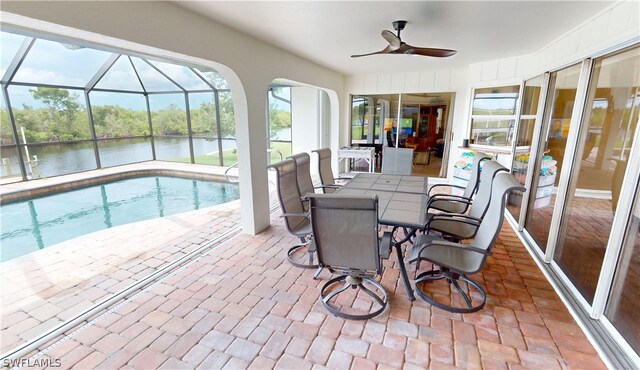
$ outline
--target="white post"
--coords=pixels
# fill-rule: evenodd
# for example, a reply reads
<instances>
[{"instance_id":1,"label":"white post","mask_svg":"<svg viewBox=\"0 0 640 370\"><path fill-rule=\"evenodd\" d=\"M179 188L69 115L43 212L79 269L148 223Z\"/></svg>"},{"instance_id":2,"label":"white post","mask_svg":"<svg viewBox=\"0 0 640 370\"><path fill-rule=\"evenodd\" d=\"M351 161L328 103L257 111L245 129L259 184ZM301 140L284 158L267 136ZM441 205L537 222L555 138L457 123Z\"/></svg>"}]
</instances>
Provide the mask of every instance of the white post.
<instances>
[{"instance_id":1,"label":"white post","mask_svg":"<svg viewBox=\"0 0 640 370\"><path fill-rule=\"evenodd\" d=\"M4 168L7 175L7 176L11 176L12 174L11 168L10 165L10 159L8 158L2 158L2 164Z\"/></svg>"},{"instance_id":2,"label":"white post","mask_svg":"<svg viewBox=\"0 0 640 370\"><path fill-rule=\"evenodd\" d=\"M24 145L25 144L24 148L27 161L29 168L29 172L31 173L32 179L33 177L33 172L31 159L29 153L26 139L24 129L25 128L21 126L21 132Z\"/></svg>"}]
</instances>

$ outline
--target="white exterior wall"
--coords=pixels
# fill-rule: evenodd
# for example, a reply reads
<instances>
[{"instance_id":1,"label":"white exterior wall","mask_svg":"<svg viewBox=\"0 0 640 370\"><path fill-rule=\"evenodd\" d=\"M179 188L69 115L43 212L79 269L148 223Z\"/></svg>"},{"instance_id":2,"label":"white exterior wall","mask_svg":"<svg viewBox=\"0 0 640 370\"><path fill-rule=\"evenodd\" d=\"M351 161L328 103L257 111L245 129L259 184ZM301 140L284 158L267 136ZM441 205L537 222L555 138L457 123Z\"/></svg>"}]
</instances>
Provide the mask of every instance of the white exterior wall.
<instances>
[{"instance_id":1,"label":"white exterior wall","mask_svg":"<svg viewBox=\"0 0 640 370\"><path fill-rule=\"evenodd\" d=\"M620 46L640 41L640 1L626 1L616 3L601 12L591 19L558 38L540 50L530 55L520 56L469 65L469 86L496 86L531 78L542 74L547 71L555 70L579 62L585 58L599 55Z\"/></svg>"},{"instance_id":2,"label":"white exterior wall","mask_svg":"<svg viewBox=\"0 0 640 370\"><path fill-rule=\"evenodd\" d=\"M338 99L343 95L343 75L228 28L169 2L94 2L2 1L2 27L76 40L80 44L97 45L126 52L209 66L217 70L228 82L233 94L238 148L242 224L245 232L257 233L268 226L270 221L268 193L266 143L266 93L269 83L278 77L326 89L333 107L330 119L332 127L338 127L339 109ZM332 145L337 147L337 136L332 136Z\"/></svg>"}]
</instances>

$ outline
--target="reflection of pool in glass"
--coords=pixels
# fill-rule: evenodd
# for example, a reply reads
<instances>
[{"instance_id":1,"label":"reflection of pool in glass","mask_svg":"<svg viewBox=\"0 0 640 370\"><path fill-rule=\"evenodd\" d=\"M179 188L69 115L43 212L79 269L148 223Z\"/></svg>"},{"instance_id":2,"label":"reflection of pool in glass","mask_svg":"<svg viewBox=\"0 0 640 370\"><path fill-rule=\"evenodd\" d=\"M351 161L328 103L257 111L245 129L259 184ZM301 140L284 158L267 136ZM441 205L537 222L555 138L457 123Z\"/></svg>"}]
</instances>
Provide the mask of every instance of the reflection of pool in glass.
<instances>
[{"instance_id":1,"label":"reflection of pool in glass","mask_svg":"<svg viewBox=\"0 0 640 370\"><path fill-rule=\"evenodd\" d=\"M0 212L0 260L4 261L12 259L72 238L115 226L179 213L211 206L231 201L239 198L239 190L237 185L211 181L206 181L163 176L159 177L142 177L123 180L2 205Z\"/></svg>"}]
</instances>

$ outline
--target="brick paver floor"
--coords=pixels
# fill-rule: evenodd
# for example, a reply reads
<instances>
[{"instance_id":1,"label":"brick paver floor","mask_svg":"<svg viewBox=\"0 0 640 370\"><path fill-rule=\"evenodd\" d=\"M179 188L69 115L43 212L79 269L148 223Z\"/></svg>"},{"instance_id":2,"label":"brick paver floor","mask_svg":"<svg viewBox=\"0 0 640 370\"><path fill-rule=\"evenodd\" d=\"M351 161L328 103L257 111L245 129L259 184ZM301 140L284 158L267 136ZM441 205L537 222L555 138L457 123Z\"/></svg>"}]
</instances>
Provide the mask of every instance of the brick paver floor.
<instances>
[{"instance_id":1,"label":"brick paver floor","mask_svg":"<svg viewBox=\"0 0 640 370\"><path fill-rule=\"evenodd\" d=\"M117 292L222 234L239 221L238 201L225 204L203 210L125 225L76 238L19 258L2 263L0 278L2 297L0 306L1 354L68 319L82 310Z\"/></svg>"},{"instance_id":2,"label":"brick paver floor","mask_svg":"<svg viewBox=\"0 0 640 370\"><path fill-rule=\"evenodd\" d=\"M348 321L329 315L318 301L320 287L331 277L329 271L323 271L319 280L312 280L312 271L294 268L286 262L284 251L297 241L287 233L280 218L274 215L269 229L256 236L240 234L157 282L85 325L51 341L57 343L36 357L42 360L59 359L62 368L211 368L294 369L327 368L385 369L390 368L444 368L529 369L606 368L592 346L508 225L503 227L492 257L483 271L473 276L488 291L488 305L480 312L462 315L444 312L419 299L412 303L407 299L393 259L385 262L386 269L381 279L390 296L390 307L382 315L367 321Z\"/></svg>"}]
</instances>

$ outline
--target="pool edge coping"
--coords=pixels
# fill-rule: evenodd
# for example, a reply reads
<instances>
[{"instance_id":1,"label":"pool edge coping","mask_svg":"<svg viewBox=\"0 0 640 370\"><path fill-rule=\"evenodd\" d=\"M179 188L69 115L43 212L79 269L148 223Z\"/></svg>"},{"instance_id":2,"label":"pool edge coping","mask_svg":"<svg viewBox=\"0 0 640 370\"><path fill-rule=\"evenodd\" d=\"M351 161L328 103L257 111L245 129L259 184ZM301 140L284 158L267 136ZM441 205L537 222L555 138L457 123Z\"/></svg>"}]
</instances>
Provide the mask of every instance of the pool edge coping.
<instances>
[{"instance_id":1,"label":"pool edge coping","mask_svg":"<svg viewBox=\"0 0 640 370\"><path fill-rule=\"evenodd\" d=\"M144 176L172 176L199 180L220 181L228 182L223 174L203 172L204 168L199 170L192 168L163 168L159 167L155 167L124 169L120 168L119 172L100 173L96 173L101 170L91 171L88 176L77 179L70 179L66 180L62 177L55 177L59 181L52 183L41 183L33 185L36 180L27 182L25 185L32 185L25 189L13 189L6 191L0 191L0 204L4 204L24 200L35 197L57 193L109 182Z\"/></svg>"}]
</instances>

